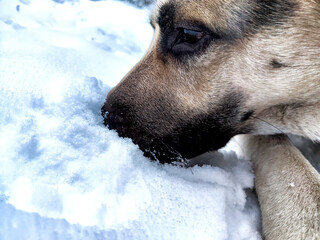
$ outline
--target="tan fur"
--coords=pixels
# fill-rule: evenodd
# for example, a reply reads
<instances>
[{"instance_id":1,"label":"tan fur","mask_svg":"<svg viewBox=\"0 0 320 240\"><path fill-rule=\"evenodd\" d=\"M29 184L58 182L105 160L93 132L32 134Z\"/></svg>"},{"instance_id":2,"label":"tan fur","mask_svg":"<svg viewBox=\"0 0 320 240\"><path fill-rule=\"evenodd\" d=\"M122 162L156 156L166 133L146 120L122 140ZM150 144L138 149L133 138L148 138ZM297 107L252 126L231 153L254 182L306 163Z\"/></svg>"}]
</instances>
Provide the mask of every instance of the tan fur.
<instances>
[{"instance_id":1,"label":"tan fur","mask_svg":"<svg viewBox=\"0 0 320 240\"><path fill-rule=\"evenodd\" d=\"M257 9L256 1L246 0L159 0L151 18L155 31L154 38L149 50L143 58L108 96L107 103L109 107L116 102L132 107L130 119L135 121L136 128L147 133L155 139L174 133L186 119L196 122L199 116L211 115L224 117L217 121L226 123L227 128L232 124L234 132L261 135L292 133L307 137L314 141L320 141L320 0L297 0L294 14L285 19L279 18L279 22L257 28L254 32L237 38L233 41L218 41L210 45L203 53L179 62L174 56L164 53L161 49L161 40L166 33L161 32L158 19L162 6L174 2L176 10L173 24L178 26L182 22L188 20L200 22L216 31L227 31L240 35L242 30L238 23ZM263 225L263 234L266 240L313 240L320 239L320 180L319 175L299 152L285 137L266 137L248 136L246 142L247 155L252 159L256 176L256 187L262 211ZM238 95L242 98L236 101L238 105L231 123L225 117L221 104L226 104L226 95L232 100L234 95ZM241 113L254 112L247 120L241 121Z\"/></svg>"}]
</instances>

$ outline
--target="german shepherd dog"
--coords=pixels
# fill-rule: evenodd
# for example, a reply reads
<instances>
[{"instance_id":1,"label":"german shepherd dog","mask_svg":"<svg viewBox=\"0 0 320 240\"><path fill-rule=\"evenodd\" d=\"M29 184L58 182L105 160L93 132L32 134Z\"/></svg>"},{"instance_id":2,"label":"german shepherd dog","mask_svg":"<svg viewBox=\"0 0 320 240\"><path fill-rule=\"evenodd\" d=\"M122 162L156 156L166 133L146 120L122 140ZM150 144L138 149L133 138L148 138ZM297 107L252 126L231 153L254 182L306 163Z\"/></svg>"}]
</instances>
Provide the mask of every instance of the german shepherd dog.
<instances>
[{"instance_id":1,"label":"german shepherd dog","mask_svg":"<svg viewBox=\"0 0 320 240\"><path fill-rule=\"evenodd\" d=\"M255 185L261 207L264 240L320 240L320 178L318 173L293 145L285 134L290 133L303 136L314 141L320 141L320 0L161 0L156 3L150 22L154 28L154 38L148 51L142 59L108 95L102 110L105 125L117 131L120 136L131 138L148 157L163 162L172 162L181 159L189 159L206 152L222 148L235 134L244 137L245 149L252 162L255 173Z\"/></svg>"}]
</instances>

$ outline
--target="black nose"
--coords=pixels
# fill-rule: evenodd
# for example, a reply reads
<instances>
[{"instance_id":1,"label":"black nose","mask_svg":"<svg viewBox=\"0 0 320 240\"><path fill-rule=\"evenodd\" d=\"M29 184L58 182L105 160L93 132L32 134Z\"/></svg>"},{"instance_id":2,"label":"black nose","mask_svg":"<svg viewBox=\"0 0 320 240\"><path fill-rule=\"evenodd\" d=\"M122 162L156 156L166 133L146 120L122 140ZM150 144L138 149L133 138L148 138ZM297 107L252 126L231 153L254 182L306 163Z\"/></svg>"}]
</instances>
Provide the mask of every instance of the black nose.
<instances>
[{"instance_id":1,"label":"black nose","mask_svg":"<svg viewBox=\"0 0 320 240\"><path fill-rule=\"evenodd\" d=\"M108 102L107 101L101 109L101 113L104 119L104 125L108 127L108 128L112 130L116 130L121 137L127 137L128 130L129 130L130 123L130 119L128 119L128 108L124 106L120 106L119 104L113 104Z\"/></svg>"},{"instance_id":2,"label":"black nose","mask_svg":"<svg viewBox=\"0 0 320 240\"><path fill-rule=\"evenodd\" d=\"M131 138L134 143L139 145L143 149L147 142L148 142L147 138L147 134L143 132L136 122L134 118L134 114L131 112L130 107L122 104L116 103L109 103L107 100L101 110L101 113L104 119L104 125L108 127L111 130L116 130L119 136L124 138L126 137Z\"/></svg>"},{"instance_id":3,"label":"black nose","mask_svg":"<svg viewBox=\"0 0 320 240\"><path fill-rule=\"evenodd\" d=\"M136 123L132 113L130 111L130 107L116 103L111 103L107 101L101 109L101 113L104 119L104 123L108 128L117 132L120 137L126 137L131 138L134 143L138 145L141 150L143 151L145 156L151 158L149 159L157 160L162 163L170 162L174 159L178 159L179 154L169 149L167 145L162 143L162 141L158 142L151 136L142 130L142 128ZM163 153L166 152L166 154Z\"/></svg>"}]
</instances>

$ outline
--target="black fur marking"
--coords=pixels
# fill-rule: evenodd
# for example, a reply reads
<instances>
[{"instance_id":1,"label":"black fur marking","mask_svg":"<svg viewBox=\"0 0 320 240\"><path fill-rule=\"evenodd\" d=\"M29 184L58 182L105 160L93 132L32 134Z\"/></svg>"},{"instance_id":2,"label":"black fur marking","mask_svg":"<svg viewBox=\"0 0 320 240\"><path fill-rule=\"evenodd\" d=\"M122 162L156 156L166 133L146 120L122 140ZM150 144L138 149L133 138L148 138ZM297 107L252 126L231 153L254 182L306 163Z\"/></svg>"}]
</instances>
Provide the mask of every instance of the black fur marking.
<instances>
[{"instance_id":1,"label":"black fur marking","mask_svg":"<svg viewBox=\"0 0 320 240\"><path fill-rule=\"evenodd\" d=\"M257 4L257 8L255 8L253 12L253 16L251 22L252 26L250 27L269 27L278 26L284 23L289 17L293 16L298 4L295 0L255 0L256 4ZM251 28L252 32L254 29Z\"/></svg>"},{"instance_id":2,"label":"black fur marking","mask_svg":"<svg viewBox=\"0 0 320 240\"><path fill-rule=\"evenodd\" d=\"M161 143L157 146L154 146L154 153L156 154L156 158L162 162L172 161L173 160L167 157L168 151L163 151L163 145L167 148L170 147L169 154L175 153L176 154L183 158L192 158L206 152L216 150L224 146L230 139L232 137L237 134L237 125L239 121L241 99L241 95L237 94L226 96L219 106L219 108L214 110L214 112L208 115L201 115L187 121L188 122L183 123L175 129L169 135L165 136L160 139L155 141Z\"/></svg>"},{"instance_id":3,"label":"black fur marking","mask_svg":"<svg viewBox=\"0 0 320 240\"><path fill-rule=\"evenodd\" d=\"M247 112L242 116L241 121L243 122L247 120L253 115L254 111L252 111L252 110Z\"/></svg>"},{"instance_id":4,"label":"black fur marking","mask_svg":"<svg viewBox=\"0 0 320 240\"><path fill-rule=\"evenodd\" d=\"M176 8L174 4L175 3L169 2L161 6L158 17L158 23L161 29L169 29L173 27L173 24L175 17Z\"/></svg>"},{"instance_id":5,"label":"black fur marking","mask_svg":"<svg viewBox=\"0 0 320 240\"><path fill-rule=\"evenodd\" d=\"M176 8L174 4L170 2L167 3L161 6L159 13L158 20L157 20L160 27L161 34L160 45L160 50L162 54L167 54L172 49L172 45L175 41L177 37L179 32L175 29L174 24L174 23Z\"/></svg>"},{"instance_id":6,"label":"black fur marking","mask_svg":"<svg viewBox=\"0 0 320 240\"><path fill-rule=\"evenodd\" d=\"M276 59L272 59L272 62L271 60L270 64L273 69L278 69L284 67L286 67L286 65L280 62Z\"/></svg>"},{"instance_id":7,"label":"black fur marking","mask_svg":"<svg viewBox=\"0 0 320 240\"><path fill-rule=\"evenodd\" d=\"M263 29L271 29L280 27L284 23L292 16L293 16L297 8L298 4L296 0L254 0L250 2L249 6L244 6L242 9L240 8L233 11L233 15L230 20L230 24L226 30L227 36L232 36L232 39L235 40L245 37L247 37L255 34Z\"/></svg>"}]
</instances>

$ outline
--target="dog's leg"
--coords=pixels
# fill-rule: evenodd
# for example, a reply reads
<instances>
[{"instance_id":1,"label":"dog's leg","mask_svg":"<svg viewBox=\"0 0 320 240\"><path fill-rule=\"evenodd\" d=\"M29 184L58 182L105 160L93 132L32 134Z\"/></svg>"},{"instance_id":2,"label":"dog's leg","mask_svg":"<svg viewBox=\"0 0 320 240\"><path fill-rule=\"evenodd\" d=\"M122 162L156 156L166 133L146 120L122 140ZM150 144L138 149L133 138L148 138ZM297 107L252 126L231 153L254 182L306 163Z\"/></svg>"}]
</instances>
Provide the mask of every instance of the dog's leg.
<instances>
[{"instance_id":1,"label":"dog's leg","mask_svg":"<svg viewBox=\"0 0 320 240\"><path fill-rule=\"evenodd\" d=\"M266 240L320 240L320 178L318 173L295 147L291 144L289 139L285 136L244 136L244 140L249 153L252 160L255 174L255 185L261 207L263 226L263 234Z\"/></svg>"}]
</instances>

